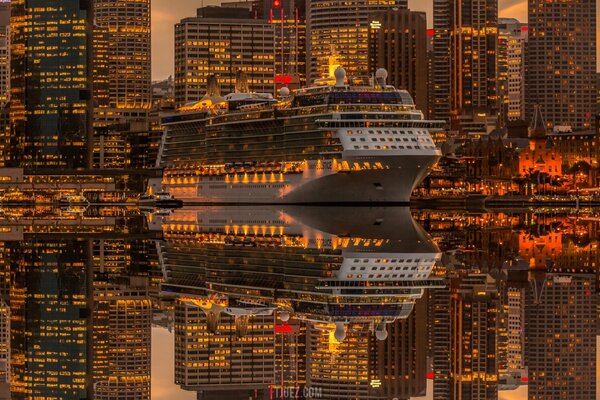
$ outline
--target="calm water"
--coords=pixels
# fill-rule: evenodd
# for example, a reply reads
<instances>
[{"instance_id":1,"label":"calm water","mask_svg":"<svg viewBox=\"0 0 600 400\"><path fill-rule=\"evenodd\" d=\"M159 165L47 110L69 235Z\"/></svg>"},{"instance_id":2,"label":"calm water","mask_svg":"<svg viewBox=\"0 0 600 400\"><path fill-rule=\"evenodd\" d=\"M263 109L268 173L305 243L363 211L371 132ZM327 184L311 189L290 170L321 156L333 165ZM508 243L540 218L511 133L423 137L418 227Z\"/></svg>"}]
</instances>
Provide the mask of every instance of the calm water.
<instances>
[{"instance_id":1,"label":"calm water","mask_svg":"<svg viewBox=\"0 0 600 400\"><path fill-rule=\"evenodd\" d=\"M543 212L475 213L388 208L274 207L185 208L174 212L111 208L63 209L0 209L0 399L285 399L308 398L339 399L596 399L600 272L600 214L549 209Z\"/></svg>"}]
</instances>

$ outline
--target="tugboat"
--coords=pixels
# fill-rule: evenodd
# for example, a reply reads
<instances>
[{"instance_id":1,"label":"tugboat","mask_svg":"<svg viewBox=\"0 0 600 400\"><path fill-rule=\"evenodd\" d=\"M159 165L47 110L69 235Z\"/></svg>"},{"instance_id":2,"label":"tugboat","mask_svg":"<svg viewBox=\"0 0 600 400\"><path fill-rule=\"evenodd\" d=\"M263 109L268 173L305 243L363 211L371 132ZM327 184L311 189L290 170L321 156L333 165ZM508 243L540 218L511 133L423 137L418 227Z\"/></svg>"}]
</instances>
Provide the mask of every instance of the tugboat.
<instances>
[{"instance_id":1,"label":"tugboat","mask_svg":"<svg viewBox=\"0 0 600 400\"><path fill-rule=\"evenodd\" d=\"M174 198L170 193L164 192L160 192L155 194L145 194L139 197L139 206L150 206L163 209L181 208L183 205L182 201Z\"/></svg>"}]
</instances>

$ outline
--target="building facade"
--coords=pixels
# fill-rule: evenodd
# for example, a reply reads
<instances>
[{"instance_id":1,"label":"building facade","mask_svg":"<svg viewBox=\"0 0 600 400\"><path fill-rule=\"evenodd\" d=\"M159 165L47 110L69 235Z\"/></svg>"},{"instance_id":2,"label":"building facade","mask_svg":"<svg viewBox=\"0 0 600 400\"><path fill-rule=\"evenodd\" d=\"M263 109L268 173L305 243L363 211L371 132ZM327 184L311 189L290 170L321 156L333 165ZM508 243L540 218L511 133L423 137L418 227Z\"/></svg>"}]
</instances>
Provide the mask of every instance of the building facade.
<instances>
[{"instance_id":1,"label":"building facade","mask_svg":"<svg viewBox=\"0 0 600 400\"><path fill-rule=\"evenodd\" d=\"M454 128L459 129L461 119L471 120L475 117L488 116L495 116L498 109L498 101L496 68L498 33L498 24L497 20L498 6L496 0L434 0L433 6L434 24L434 85L435 89L433 110L435 119L452 120Z\"/></svg>"},{"instance_id":2,"label":"building facade","mask_svg":"<svg viewBox=\"0 0 600 400\"><path fill-rule=\"evenodd\" d=\"M527 42L528 26L515 19L500 18L499 23L498 62L498 86L500 106L500 121L504 124L509 121L521 120L525 120L525 46Z\"/></svg>"},{"instance_id":3,"label":"building facade","mask_svg":"<svg viewBox=\"0 0 600 400\"><path fill-rule=\"evenodd\" d=\"M328 78L330 74L330 58L336 55L340 65L347 71L347 77L369 76L369 37L370 15L375 12L389 10L393 8L407 8L407 0L361 0L350 2L338 0L316 0L308 2L307 9L307 80L309 84L320 78Z\"/></svg>"},{"instance_id":4,"label":"building facade","mask_svg":"<svg viewBox=\"0 0 600 400\"><path fill-rule=\"evenodd\" d=\"M595 87L596 81L596 0L555 1L543 0L529 0L528 5L529 38L526 54L526 118L532 118L536 103L543 107L548 126L570 126L573 130L586 129L592 126L596 97Z\"/></svg>"},{"instance_id":5,"label":"building facade","mask_svg":"<svg viewBox=\"0 0 600 400\"><path fill-rule=\"evenodd\" d=\"M84 168L89 166L91 150L90 141L92 109L90 54L91 45L92 5L91 0L20 0L11 2L11 97L10 110L11 124L8 166L19 166L33 169L44 168L66 169Z\"/></svg>"},{"instance_id":6,"label":"building facade","mask_svg":"<svg viewBox=\"0 0 600 400\"><path fill-rule=\"evenodd\" d=\"M150 0L94 0L94 7L95 24L108 31L108 41L111 55L108 60L109 70L109 105L114 108L149 108L151 104L151 9Z\"/></svg>"},{"instance_id":7,"label":"building facade","mask_svg":"<svg viewBox=\"0 0 600 400\"><path fill-rule=\"evenodd\" d=\"M221 7L203 7L198 10L196 17L182 19L175 27L175 101L179 106L200 100L206 92L209 75L215 75L223 93L234 92L236 74L242 70L248 77L248 85L251 92L273 93L275 73L275 29L268 20L254 19L248 9Z\"/></svg>"},{"instance_id":8,"label":"building facade","mask_svg":"<svg viewBox=\"0 0 600 400\"><path fill-rule=\"evenodd\" d=\"M418 109L426 113L429 107L428 100L427 20L425 12L414 12L407 9L391 9L371 14L369 26L369 54L368 59L369 75L373 76L378 68L385 68L388 72L387 83L392 85L399 89L407 90L413 98Z\"/></svg>"}]
</instances>

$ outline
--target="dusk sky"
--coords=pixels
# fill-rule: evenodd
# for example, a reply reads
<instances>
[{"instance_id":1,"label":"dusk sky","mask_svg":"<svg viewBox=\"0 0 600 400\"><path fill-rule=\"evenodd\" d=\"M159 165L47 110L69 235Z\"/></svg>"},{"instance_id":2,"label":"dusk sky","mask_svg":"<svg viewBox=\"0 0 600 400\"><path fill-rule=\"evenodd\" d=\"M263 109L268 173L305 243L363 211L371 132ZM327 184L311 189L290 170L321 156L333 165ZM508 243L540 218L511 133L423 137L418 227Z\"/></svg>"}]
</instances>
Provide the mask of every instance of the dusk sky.
<instances>
[{"instance_id":1,"label":"dusk sky","mask_svg":"<svg viewBox=\"0 0 600 400\"><path fill-rule=\"evenodd\" d=\"M153 79L157 80L166 78L173 73L173 46L174 24L184 17L194 16L197 8L203 5L217 5L222 2L219 0L152 0L152 7L153 63ZM527 20L526 0L499 0L500 4L500 17L513 17L523 21ZM428 17L431 18L431 9L433 0L409 0L410 8L414 10L428 11Z\"/></svg>"}]
</instances>

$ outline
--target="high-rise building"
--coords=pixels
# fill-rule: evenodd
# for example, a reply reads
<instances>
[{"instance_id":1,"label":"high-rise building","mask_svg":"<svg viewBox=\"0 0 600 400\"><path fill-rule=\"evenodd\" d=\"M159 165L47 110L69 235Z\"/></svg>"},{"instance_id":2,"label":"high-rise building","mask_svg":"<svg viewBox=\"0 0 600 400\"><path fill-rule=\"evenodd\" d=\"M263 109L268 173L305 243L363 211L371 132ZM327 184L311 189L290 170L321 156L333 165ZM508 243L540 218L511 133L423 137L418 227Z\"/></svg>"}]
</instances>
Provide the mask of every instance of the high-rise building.
<instances>
[{"instance_id":1,"label":"high-rise building","mask_svg":"<svg viewBox=\"0 0 600 400\"><path fill-rule=\"evenodd\" d=\"M336 57L338 62L347 72L348 77L364 77L369 75L369 28L371 20L370 14L380 11L385 11L395 8L407 8L407 0L359 0L350 2L338 0L315 0L307 2L307 81L311 83L318 78L328 78L332 72L330 68L332 57Z\"/></svg>"},{"instance_id":2,"label":"high-rise building","mask_svg":"<svg viewBox=\"0 0 600 400\"><path fill-rule=\"evenodd\" d=\"M254 19L248 9L223 7L204 7L198 9L197 16L181 20L175 27L175 99L177 106L198 101L206 94L208 77L215 74L223 93L234 92L237 72L244 71L248 79L248 89L253 92L273 93L275 72L275 28L268 20Z\"/></svg>"},{"instance_id":3,"label":"high-rise building","mask_svg":"<svg viewBox=\"0 0 600 400\"><path fill-rule=\"evenodd\" d=\"M498 84L500 121L504 124L509 121L524 120L525 116L525 46L527 41L528 31L527 25L522 23L515 19L500 18L498 24L499 30L498 53Z\"/></svg>"},{"instance_id":4,"label":"high-rise building","mask_svg":"<svg viewBox=\"0 0 600 400\"><path fill-rule=\"evenodd\" d=\"M373 76L378 68L385 68L388 72L387 83L401 89L407 90L412 96L418 109L427 114L428 108L428 80L427 37L427 20L425 12L416 12L405 9L390 9L371 14L369 26L369 55L368 59L369 75Z\"/></svg>"},{"instance_id":5,"label":"high-rise building","mask_svg":"<svg viewBox=\"0 0 600 400\"><path fill-rule=\"evenodd\" d=\"M0 105L4 105L8 102L10 86L10 17L11 13L10 6L10 2L0 2Z\"/></svg>"},{"instance_id":6,"label":"high-rise building","mask_svg":"<svg viewBox=\"0 0 600 400\"><path fill-rule=\"evenodd\" d=\"M29 168L46 168L65 169L84 168L89 166L92 105L90 60L91 56L92 0L16 0L11 2L11 91L10 114L11 118L10 147L10 159L7 165Z\"/></svg>"},{"instance_id":7,"label":"high-rise building","mask_svg":"<svg viewBox=\"0 0 600 400\"><path fill-rule=\"evenodd\" d=\"M547 0L529 0L528 5L529 36L526 54L526 118L532 118L535 105L542 105L548 126L569 126L575 130L592 127L596 96L595 88L596 82L596 0L553 1Z\"/></svg>"},{"instance_id":8,"label":"high-rise building","mask_svg":"<svg viewBox=\"0 0 600 400\"><path fill-rule=\"evenodd\" d=\"M470 120L483 115L495 116L498 106L496 64L498 32L497 17L498 6L496 0L434 0L433 6L434 24L434 94L433 118L451 120L453 128L460 129L461 120Z\"/></svg>"},{"instance_id":9,"label":"high-rise building","mask_svg":"<svg viewBox=\"0 0 600 400\"><path fill-rule=\"evenodd\" d=\"M93 0L94 7L95 24L108 30L108 40L111 56L109 60L109 79L110 107L120 109L125 108L142 109L149 108L151 104L151 0Z\"/></svg>"},{"instance_id":10,"label":"high-rise building","mask_svg":"<svg viewBox=\"0 0 600 400\"><path fill-rule=\"evenodd\" d=\"M530 276L530 287L526 290L525 305L525 362L529 371L528 394L530 400L540 400L561 398L568 399L593 399L596 395L596 317L594 289L595 274L575 274L532 272Z\"/></svg>"}]
</instances>

